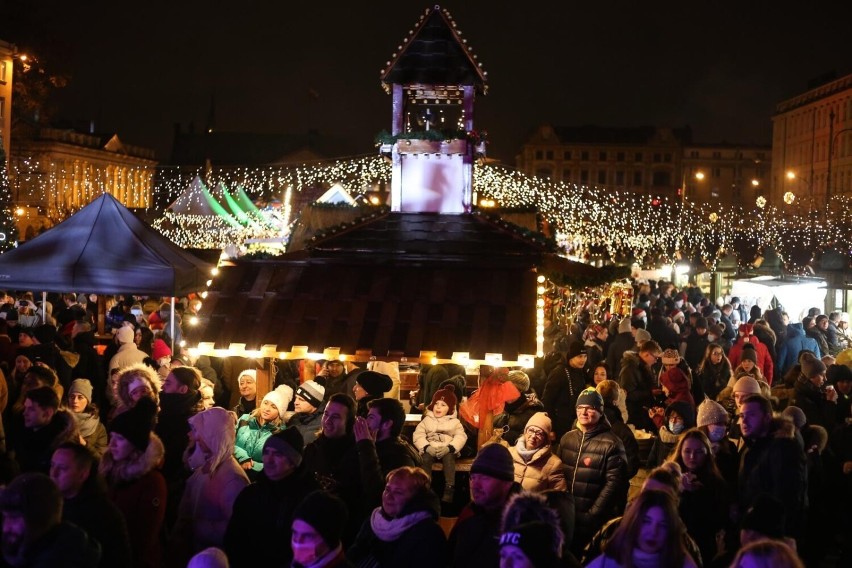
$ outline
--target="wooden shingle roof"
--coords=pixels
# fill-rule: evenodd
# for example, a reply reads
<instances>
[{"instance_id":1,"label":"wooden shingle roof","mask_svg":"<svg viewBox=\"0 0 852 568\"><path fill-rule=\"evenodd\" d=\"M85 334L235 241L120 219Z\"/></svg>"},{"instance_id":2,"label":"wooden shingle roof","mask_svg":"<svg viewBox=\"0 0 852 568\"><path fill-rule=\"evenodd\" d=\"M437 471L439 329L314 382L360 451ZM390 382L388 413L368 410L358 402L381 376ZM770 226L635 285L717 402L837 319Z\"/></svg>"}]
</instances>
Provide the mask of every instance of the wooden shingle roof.
<instances>
[{"instance_id":1,"label":"wooden shingle roof","mask_svg":"<svg viewBox=\"0 0 852 568\"><path fill-rule=\"evenodd\" d=\"M473 85L479 93L484 94L487 89L485 72L455 24L448 11L436 6L424 12L414 30L403 41L381 74L381 81L387 90L390 84L413 85L433 85L450 86Z\"/></svg>"}]
</instances>

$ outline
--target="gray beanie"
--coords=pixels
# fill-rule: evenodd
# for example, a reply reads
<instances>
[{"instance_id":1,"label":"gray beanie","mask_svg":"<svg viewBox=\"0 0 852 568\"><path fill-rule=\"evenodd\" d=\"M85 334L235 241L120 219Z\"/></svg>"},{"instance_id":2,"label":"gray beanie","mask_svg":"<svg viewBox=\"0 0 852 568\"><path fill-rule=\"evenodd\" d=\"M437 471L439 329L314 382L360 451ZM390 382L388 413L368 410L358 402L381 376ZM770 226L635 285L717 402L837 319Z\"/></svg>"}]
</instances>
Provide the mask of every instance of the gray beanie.
<instances>
[{"instance_id":1,"label":"gray beanie","mask_svg":"<svg viewBox=\"0 0 852 568\"><path fill-rule=\"evenodd\" d=\"M699 405L697 415L697 426L699 427L722 423L727 423L728 419L728 413L722 405L710 399L707 399Z\"/></svg>"},{"instance_id":2,"label":"gray beanie","mask_svg":"<svg viewBox=\"0 0 852 568\"><path fill-rule=\"evenodd\" d=\"M69 396L74 393L80 393L87 401L91 402L92 398L93 388L91 383L88 379L82 378L74 380L71 384L68 391Z\"/></svg>"}]
</instances>

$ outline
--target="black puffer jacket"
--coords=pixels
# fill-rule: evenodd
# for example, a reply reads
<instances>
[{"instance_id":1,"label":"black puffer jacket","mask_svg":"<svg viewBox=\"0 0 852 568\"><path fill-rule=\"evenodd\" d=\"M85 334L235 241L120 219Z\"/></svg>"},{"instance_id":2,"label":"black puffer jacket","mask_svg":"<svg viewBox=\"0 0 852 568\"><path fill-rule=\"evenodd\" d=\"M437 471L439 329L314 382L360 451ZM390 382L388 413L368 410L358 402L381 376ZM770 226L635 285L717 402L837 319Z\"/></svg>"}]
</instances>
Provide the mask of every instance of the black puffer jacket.
<instances>
[{"instance_id":1,"label":"black puffer jacket","mask_svg":"<svg viewBox=\"0 0 852 568\"><path fill-rule=\"evenodd\" d=\"M621 371L618 377L619 384L626 392L626 405L628 412L628 423L632 423L639 429L644 429L651 432L656 429L648 414L648 408L654 407L657 403L652 390L658 386L652 371L635 352L626 352L623 358Z\"/></svg>"},{"instance_id":2,"label":"black puffer jacket","mask_svg":"<svg viewBox=\"0 0 852 568\"><path fill-rule=\"evenodd\" d=\"M507 426L508 430L503 434L502 439L512 446L515 444L519 436L521 436L528 421L535 413L545 411L544 406L538 399L534 392L522 395L518 400L505 404L504 411L493 418L493 426L496 428L502 428Z\"/></svg>"},{"instance_id":3,"label":"black puffer jacket","mask_svg":"<svg viewBox=\"0 0 852 568\"><path fill-rule=\"evenodd\" d=\"M613 433L606 417L602 416L599 422L586 432L576 429L565 434L561 439L556 453L565 465L565 475L570 491L574 496L576 516L575 543L581 546L608 520L622 513L626 504L629 481L627 474L627 462L624 446L620 439Z\"/></svg>"}]
</instances>

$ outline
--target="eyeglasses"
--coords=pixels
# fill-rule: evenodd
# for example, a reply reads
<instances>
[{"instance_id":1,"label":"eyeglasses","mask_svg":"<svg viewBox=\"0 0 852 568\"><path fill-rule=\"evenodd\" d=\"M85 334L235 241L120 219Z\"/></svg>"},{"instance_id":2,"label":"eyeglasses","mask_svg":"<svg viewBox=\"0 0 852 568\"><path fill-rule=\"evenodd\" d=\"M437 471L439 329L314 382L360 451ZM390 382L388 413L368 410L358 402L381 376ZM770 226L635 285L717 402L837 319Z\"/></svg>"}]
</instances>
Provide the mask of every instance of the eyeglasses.
<instances>
[{"instance_id":1,"label":"eyeglasses","mask_svg":"<svg viewBox=\"0 0 852 568\"><path fill-rule=\"evenodd\" d=\"M530 427L526 429L526 433L527 433L533 436L540 437L545 437L545 432L538 428L534 427Z\"/></svg>"},{"instance_id":2,"label":"eyeglasses","mask_svg":"<svg viewBox=\"0 0 852 568\"><path fill-rule=\"evenodd\" d=\"M584 405L580 406L576 407L577 414L584 413L595 412L598 410L595 408L590 406Z\"/></svg>"}]
</instances>

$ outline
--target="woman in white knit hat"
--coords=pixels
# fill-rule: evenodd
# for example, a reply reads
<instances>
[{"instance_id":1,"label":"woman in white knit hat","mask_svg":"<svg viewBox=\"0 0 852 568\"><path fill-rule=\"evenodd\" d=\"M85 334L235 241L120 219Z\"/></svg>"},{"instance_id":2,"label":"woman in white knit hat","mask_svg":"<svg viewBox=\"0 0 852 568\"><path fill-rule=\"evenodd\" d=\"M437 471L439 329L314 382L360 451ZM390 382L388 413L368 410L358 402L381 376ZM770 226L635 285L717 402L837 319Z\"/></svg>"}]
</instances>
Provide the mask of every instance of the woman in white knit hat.
<instances>
[{"instance_id":1,"label":"woman in white knit hat","mask_svg":"<svg viewBox=\"0 0 852 568\"><path fill-rule=\"evenodd\" d=\"M262 454L264 444L269 436L284 428L284 415L293 396L293 389L286 385L282 385L274 390L267 393L259 406L249 414L245 414L239 418L237 425L234 456L252 480L256 479L258 474L263 468Z\"/></svg>"}]
</instances>

